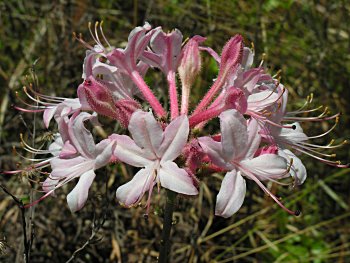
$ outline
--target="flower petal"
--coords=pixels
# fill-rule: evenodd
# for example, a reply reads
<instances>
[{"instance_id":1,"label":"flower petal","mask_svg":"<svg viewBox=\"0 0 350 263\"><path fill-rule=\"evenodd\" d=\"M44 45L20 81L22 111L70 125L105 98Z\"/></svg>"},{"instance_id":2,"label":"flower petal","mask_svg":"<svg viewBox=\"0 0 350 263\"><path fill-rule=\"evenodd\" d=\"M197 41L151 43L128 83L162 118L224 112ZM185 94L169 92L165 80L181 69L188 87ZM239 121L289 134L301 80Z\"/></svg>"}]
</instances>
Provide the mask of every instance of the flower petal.
<instances>
[{"instance_id":1,"label":"flower petal","mask_svg":"<svg viewBox=\"0 0 350 263\"><path fill-rule=\"evenodd\" d=\"M128 128L135 142L139 147L144 149L154 154L154 156L157 156L159 148L163 139L163 131L159 123L155 119L151 112L144 112L140 110L134 113L131 117Z\"/></svg>"},{"instance_id":2,"label":"flower petal","mask_svg":"<svg viewBox=\"0 0 350 263\"><path fill-rule=\"evenodd\" d=\"M220 190L217 196L215 211L215 215L221 216L226 218L231 216L239 210L243 203L246 191L246 183L244 179L241 175L240 171L233 170L227 173L226 174L222 182Z\"/></svg>"},{"instance_id":3,"label":"flower petal","mask_svg":"<svg viewBox=\"0 0 350 263\"><path fill-rule=\"evenodd\" d=\"M109 137L117 141L116 146L114 152L115 157L124 162L133 166L138 167L144 167L148 165L154 161L151 160L155 157L154 156L153 154L148 152L148 151L143 150L135 144L135 142L129 137L125 135L119 135L115 134Z\"/></svg>"},{"instance_id":4,"label":"flower petal","mask_svg":"<svg viewBox=\"0 0 350 263\"><path fill-rule=\"evenodd\" d=\"M80 156L74 158L68 159L53 158L50 162L52 169L51 176L54 178L72 177L71 178L77 177L83 174L89 170L94 168L94 160L89 160L84 158Z\"/></svg>"},{"instance_id":5,"label":"flower petal","mask_svg":"<svg viewBox=\"0 0 350 263\"><path fill-rule=\"evenodd\" d=\"M119 187L116 192L116 197L119 202L124 206L129 207L134 205L138 203L142 198L145 192L149 190L154 186L155 182L155 174L154 165L150 165L142 169L137 173L136 173L132 180L125 184Z\"/></svg>"},{"instance_id":6,"label":"flower petal","mask_svg":"<svg viewBox=\"0 0 350 263\"><path fill-rule=\"evenodd\" d=\"M53 178L50 176L43 182L42 187L43 191L47 193L48 192L54 190L59 181L59 179Z\"/></svg>"},{"instance_id":7,"label":"flower petal","mask_svg":"<svg viewBox=\"0 0 350 263\"><path fill-rule=\"evenodd\" d=\"M228 110L220 114L220 118L221 136L222 151L224 156L227 161L231 161L233 159L237 156L239 156L241 152L244 152L247 146L248 135L247 130L247 123L245 119L241 113L236 110Z\"/></svg>"},{"instance_id":8,"label":"flower petal","mask_svg":"<svg viewBox=\"0 0 350 263\"><path fill-rule=\"evenodd\" d=\"M96 175L95 174L93 170L89 170L89 171L83 174L80 178L77 184L71 192L67 195L67 199L68 205L71 211L75 212L81 209L84 205L87 199L89 189Z\"/></svg>"},{"instance_id":9,"label":"flower petal","mask_svg":"<svg viewBox=\"0 0 350 263\"><path fill-rule=\"evenodd\" d=\"M273 104L275 104L279 97L279 94L275 92L268 90L264 91L263 91L256 93L253 94L248 97L248 110L253 111L260 111L272 105Z\"/></svg>"},{"instance_id":10,"label":"flower petal","mask_svg":"<svg viewBox=\"0 0 350 263\"><path fill-rule=\"evenodd\" d=\"M238 156L246 159L250 159L252 158L259 147L261 140L261 135L257 132L259 132L259 125L255 118L251 118L248 125L248 135L247 146L245 150Z\"/></svg>"},{"instance_id":11,"label":"flower petal","mask_svg":"<svg viewBox=\"0 0 350 263\"><path fill-rule=\"evenodd\" d=\"M222 168L231 170L233 167L230 163L226 161L222 152L222 146L220 142L215 142L212 138L208 137L201 137L197 139L199 140L198 141L203 150L209 157L214 164Z\"/></svg>"},{"instance_id":12,"label":"flower petal","mask_svg":"<svg viewBox=\"0 0 350 263\"><path fill-rule=\"evenodd\" d=\"M307 176L307 172L305 167L300 159L293 153L289 150L288 149L278 150L278 155L282 156L283 157L287 160L289 166L290 162L290 160L293 159L293 161L290 172L291 176L295 179L297 185L299 185L303 184Z\"/></svg>"},{"instance_id":13,"label":"flower petal","mask_svg":"<svg viewBox=\"0 0 350 263\"><path fill-rule=\"evenodd\" d=\"M109 162L112 157L113 151L115 148L116 141L114 140L109 139L105 139L96 145L96 154L95 165L95 169L98 169L104 166Z\"/></svg>"},{"instance_id":14,"label":"flower petal","mask_svg":"<svg viewBox=\"0 0 350 263\"><path fill-rule=\"evenodd\" d=\"M71 118L68 125L69 126L68 130L71 141L71 142L80 154L85 157L92 159L94 159L95 145L93 137L89 130L86 129L84 125L84 121L93 118L93 116L88 113L84 112L82 112L78 114L74 114Z\"/></svg>"},{"instance_id":15,"label":"flower petal","mask_svg":"<svg viewBox=\"0 0 350 263\"><path fill-rule=\"evenodd\" d=\"M167 162L161 164L161 167L159 171L159 176L160 182L163 187L178 193L188 195L195 195L199 194L197 189L194 185L193 181L191 178L184 169L179 168L176 163L175 163L171 161L167 161Z\"/></svg>"},{"instance_id":16,"label":"flower petal","mask_svg":"<svg viewBox=\"0 0 350 263\"><path fill-rule=\"evenodd\" d=\"M295 126L295 129L287 128L283 128L280 130L280 134L278 135L279 139L280 140L290 142L294 142L296 143L308 140L308 138L303 131L303 130L298 122L296 122L289 125L291 126Z\"/></svg>"},{"instance_id":17,"label":"flower petal","mask_svg":"<svg viewBox=\"0 0 350 263\"><path fill-rule=\"evenodd\" d=\"M160 147L159 153L161 156L161 162L172 161L178 157L183 149L187 142L189 131L189 124L188 119L186 115L182 115L173 120L166 128L164 132L164 138L162 143Z\"/></svg>"},{"instance_id":18,"label":"flower petal","mask_svg":"<svg viewBox=\"0 0 350 263\"><path fill-rule=\"evenodd\" d=\"M244 170L252 173L260 180L278 179L286 177L290 174L287 173L287 163L286 159L275 154L264 154L250 160L245 160L240 162L240 165ZM248 175L249 178L249 174Z\"/></svg>"},{"instance_id":19,"label":"flower petal","mask_svg":"<svg viewBox=\"0 0 350 263\"><path fill-rule=\"evenodd\" d=\"M46 108L44 111L43 115L43 119L45 127L46 128L48 129L49 125L49 124L55 113L57 109L57 106L55 106L51 108Z\"/></svg>"}]
</instances>

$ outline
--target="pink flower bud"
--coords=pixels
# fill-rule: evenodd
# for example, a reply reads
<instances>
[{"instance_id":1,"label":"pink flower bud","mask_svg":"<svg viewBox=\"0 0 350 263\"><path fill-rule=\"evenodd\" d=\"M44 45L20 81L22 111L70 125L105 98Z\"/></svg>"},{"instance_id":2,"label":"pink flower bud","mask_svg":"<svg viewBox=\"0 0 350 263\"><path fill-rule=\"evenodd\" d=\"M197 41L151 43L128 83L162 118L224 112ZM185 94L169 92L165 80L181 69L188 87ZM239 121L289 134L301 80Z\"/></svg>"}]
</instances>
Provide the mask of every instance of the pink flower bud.
<instances>
[{"instance_id":1,"label":"pink flower bud","mask_svg":"<svg viewBox=\"0 0 350 263\"><path fill-rule=\"evenodd\" d=\"M205 38L197 35L190 39L183 49L181 55L181 61L178 70L181 81L185 86L190 86L192 85L195 78L197 76L201 69L201 58L199 52L199 44L205 41L207 39Z\"/></svg>"},{"instance_id":2,"label":"pink flower bud","mask_svg":"<svg viewBox=\"0 0 350 263\"><path fill-rule=\"evenodd\" d=\"M243 37L240 35L236 35L230 39L226 44L223 49L221 57L220 69L220 73L219 74L223 77L224 77L230 72L231 72L236 69L236 67L240 62L242 57L243 47Z\"/></svg>"},{"instance_id":3,"label":"pink flower bud","mask_svg":"<svg viewBox=\"0 0 350 263\"><path fill-rule=\"evenodd\" d=\"M190 39L183 49L181 55L181 60L180 64L178 68L179 75L182 83L182 93L181 114L187 114L188 110L188 103L189 99L190 89L196 77L199 73L201 69L201 57L199 53L199 44L206 40L206 38L197 35Z\"/></svg>"},{"instance_id":4,"label":"pink flower bud","mask_svg":"<svg viewBox=\"0 0 350 263\"><path fill-rule=\"evenodd\" d=\"M235 109L239 111L240 113L244 114L247 110L248 106L247 99L244 94L244 92L240 89L233 87L232 87L228 89L227 94L225 100L225 109Z\"/></svg>"},{"instance_id":5,"label":"pink flower bud","mask_svg":"<svg viewBox=\"0 0 350 263\"><path fill-rule=\"evenodd\" d=\"M118 119L123 127L128 127L130 119L133 113L137 110L141 109L141 105L136 101L131 99L121 99L117 101L116 100L115 105L116 109L118 113Z\"/></svg>"},{"instance_id":6,"label":"pink flower bud","mask_svg":"<svg viewBox=\"0 0 350 263\"><path fill-rule=\"evenodd\" d=\"M112 94L108 88L100 82L95 79L91 76L83 82L79 88L78 96L81 101L87 101L92 110L102 115L110 117L114 119L118 119L118 114Z\"/></svg>"},{"instance_id":7,"label":"pink flower bud","mask_svg":"<svg viewBox=\"0 0 350 263\"><path fill-rule=\"evenodd\" d=\"M202 163L203 157L204 159L205 154L203 150L200 146L197 139L193 139L186 145L183 151L183 155L186 156L186 167L187 167L190 174L194 174L196 173L196 169L198 169Z\"/></svg>"}]
</instances>

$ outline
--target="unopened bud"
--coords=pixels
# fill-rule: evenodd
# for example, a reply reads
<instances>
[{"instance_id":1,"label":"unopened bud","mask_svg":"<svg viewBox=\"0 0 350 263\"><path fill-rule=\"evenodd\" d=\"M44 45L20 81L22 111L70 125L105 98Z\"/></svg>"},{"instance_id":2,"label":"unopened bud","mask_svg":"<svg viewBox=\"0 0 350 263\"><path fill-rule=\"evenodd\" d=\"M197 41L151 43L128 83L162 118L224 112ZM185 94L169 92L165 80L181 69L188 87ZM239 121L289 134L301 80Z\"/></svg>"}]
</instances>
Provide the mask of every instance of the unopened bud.
<instances>
[{"instance_id":1,"label":"unopened bud","mask_svg":"<svg viewBox=\"0 0 350 263\"><path fill-rule=\"evenodd\" d=\"M140 104L136 101L132 99L121 99L116 102L115 101L115 106L118 113L118 119L123 127L128 127L130 119L133 113L141 108Z\"/></svg>"},{"instance_id":2,"label":"unopened bud","mask_svg":"<svg viewBox=\"0 0 350 263\"><path fill-rule=\"evenodd\" d=\"M91 76L83 82L79 88L78 92L79 98L81 102L87 102L93 111L99 114L110 117L114 119L118 119L117 111L113 97L111 91L102 83L96 80L94 77Z\"/></svg>"},{"instance_id":3,"label":"unopened bud","mask_svg":"<svg viewBox=\"0 0 350 263\"><path fill-rule=\"evenodd\" d=\"M206 38L197 35L190 39L183 49L182 52L181 57L181 61L178 70L181 81L182 82L184 86L191 86L193 83L195 78L199 73L201 69L201 57L199 53L199 44L203 42Z\"/></svg>"},{"instance_id":4,"label":"unopened bud","mask_svg":"<svg viewBox=\"0 0 350 263\"><path fill-rule=\"evenodd\" d=\"M180 64L178 68L179 76L182 83L182 93L181 114L187 114L188 110L188 106L190 91L190 89L196 77L199 73L201 69L201 57L199 53L199 44L203 42L206 38L197 35L190 39L183 49L181 55L181 59Z\"/></svg>"},{"instance_id":5,"label":"unopened bud","mask_svg":"<svg viewBox=\"0 0 350 263\"><path fill-rule=\"evenodd\" d=\"M235 109L242 113L243 115L247 110L248 106L247 99L244 94L244 92L240 89L233 87L232 87L228 89L227 94L225 101L225 109Z\"/></svg>"}]
</instances>

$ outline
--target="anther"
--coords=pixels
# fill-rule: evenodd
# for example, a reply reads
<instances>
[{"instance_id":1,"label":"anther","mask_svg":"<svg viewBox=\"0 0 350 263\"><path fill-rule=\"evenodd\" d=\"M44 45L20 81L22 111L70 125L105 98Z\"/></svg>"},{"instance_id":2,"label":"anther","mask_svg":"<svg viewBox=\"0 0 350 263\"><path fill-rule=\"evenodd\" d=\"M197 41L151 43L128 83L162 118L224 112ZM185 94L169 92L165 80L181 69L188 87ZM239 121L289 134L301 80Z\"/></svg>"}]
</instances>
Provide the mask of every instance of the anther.
<instances>
[{"instance_id":1,"label":"anther","mask_svg":"<svg viewBox=\"0 0 350 263\"><path fill-rule=\"evenodd\" d=\"M294 213L295 216L299 216L301 213L301 212L298 208Z\"/></svg>"},{"instance_id":2,"label":"anther","mask_svg":"<svg viewBox=\"0 0 350 263\"><path fill-rule=\"evenodd\" d=\"M296 125L293 125L291 126L293 130L296 130Z\"/></svg>"}]
</instances>

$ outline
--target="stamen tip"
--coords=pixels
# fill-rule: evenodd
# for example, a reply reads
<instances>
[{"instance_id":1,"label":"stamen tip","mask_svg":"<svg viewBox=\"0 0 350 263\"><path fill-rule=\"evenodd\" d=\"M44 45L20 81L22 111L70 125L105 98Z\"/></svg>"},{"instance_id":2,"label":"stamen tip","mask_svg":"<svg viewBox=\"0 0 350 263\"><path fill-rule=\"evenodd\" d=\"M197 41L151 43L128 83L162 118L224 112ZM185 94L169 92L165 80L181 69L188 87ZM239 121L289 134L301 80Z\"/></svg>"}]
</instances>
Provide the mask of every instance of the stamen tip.
<instances>
[{"instance_id":1,"label":"stamen tip","mask_svg":"<svg viewBox=\"0 0 350 263\"><path fill-rule=\"evenodd\" d=\"M298 208L294 213L295 216L299 216L301 213L301 212Z\"/></svg>"},{"instance_id":2,"label":"stamen tip","mask_svg":"<svg viewBox=\"0 0 350 263\"><path fill-rule=\"evenodd\" d=\"M296 130L296 125L292 125L292 129L295 130Z\"/></svg>"}]
</instances>

